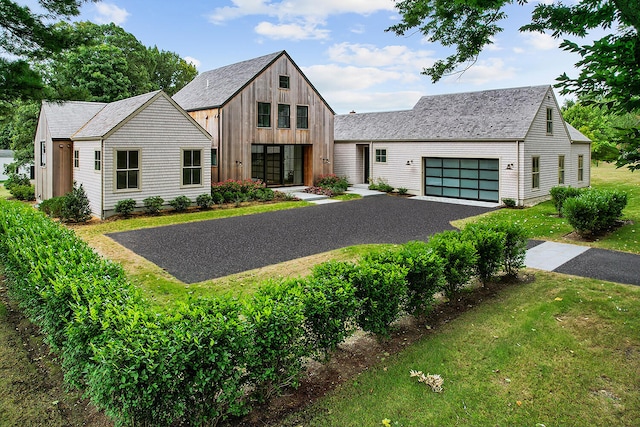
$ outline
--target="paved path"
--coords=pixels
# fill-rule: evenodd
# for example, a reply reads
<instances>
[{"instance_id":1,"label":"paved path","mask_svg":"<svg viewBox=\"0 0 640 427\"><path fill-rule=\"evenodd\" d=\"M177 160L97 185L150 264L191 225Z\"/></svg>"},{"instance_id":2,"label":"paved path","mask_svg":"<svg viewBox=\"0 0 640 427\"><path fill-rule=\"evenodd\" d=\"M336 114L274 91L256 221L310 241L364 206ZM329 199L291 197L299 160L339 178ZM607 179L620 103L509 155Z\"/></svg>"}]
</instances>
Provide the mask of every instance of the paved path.
<instances>
[{"instance_id":1,"label":"paved path","mask_svg":"<svg viewBox=\"0 0 640 427\"><path fill-rule=\"evenodd\" d=\"M451 228L450 221L487 212L491 208L412 200L408 198L379 196L339 203L321 204L295 209L244 216L116 233L109 235L114 240L166 270L173 276L186 283L195 283L353 245L376 243L404 243L411 240L427 240L432 234Z\"/></svg>"},{"instance_id":2,"label":"paved path","mask_svg":"<svg viewBox=\"0 0 640 427\"><path fill-rule=\"evenodd\" d=\"M525 263L527 267L584 277L640 286L640 255L555 242L531 241L527 253Z\"/></svg>"}]
</instances>

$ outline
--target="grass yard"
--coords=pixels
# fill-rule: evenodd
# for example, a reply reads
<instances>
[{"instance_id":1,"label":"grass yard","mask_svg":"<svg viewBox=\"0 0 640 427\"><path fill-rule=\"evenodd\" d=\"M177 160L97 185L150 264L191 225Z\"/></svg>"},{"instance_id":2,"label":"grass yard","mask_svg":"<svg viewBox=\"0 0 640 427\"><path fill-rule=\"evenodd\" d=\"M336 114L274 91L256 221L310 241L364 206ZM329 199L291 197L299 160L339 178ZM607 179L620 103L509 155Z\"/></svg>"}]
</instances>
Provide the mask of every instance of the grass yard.
<instances>
[{"instance_id":1,"label":"grass yard","mask_svg":"<svg viewBox=\"0 0 640 427\"><path fill-rule=\"evenodd\" d=\"M624 224L611 233L597 240L587 242L566 237L572 232L572 228L564 218L559 218L552 203L548 201L526 209L503 209L477 217L469 218L453 222L453 225L460 228L469 222L508 218L510 220L522 223L530 231L530 238L556 241L635 253L640 253L640 173L632 172L625 168L617 169L614 165L601 162L598 168L592 165L591 185L603 189L615 189L625 191L628 195L628 204L623 213Z\"/></svg>"},{"instance_id":2,"label":"grass yard","mask_svg":"<svg viewBox=\"0 0 640 427\"><path fill-rule=\"evenodd\" d=\"M640 418L640 390L637 385L640 372L640 298L640 288L548 273L538 272L534 282L514 285L502 290L492 299L464 313L401 353L389 357L370 370L346 383L321 402L290 418L286 425L323 426L380 426L385 418L393 426L451 426L458 425L491 426L499 425L538 426L635 425ZM408 375L411 369L441 375L444 380L443 393L435 393Z\"/></svg>"}]
</instances>

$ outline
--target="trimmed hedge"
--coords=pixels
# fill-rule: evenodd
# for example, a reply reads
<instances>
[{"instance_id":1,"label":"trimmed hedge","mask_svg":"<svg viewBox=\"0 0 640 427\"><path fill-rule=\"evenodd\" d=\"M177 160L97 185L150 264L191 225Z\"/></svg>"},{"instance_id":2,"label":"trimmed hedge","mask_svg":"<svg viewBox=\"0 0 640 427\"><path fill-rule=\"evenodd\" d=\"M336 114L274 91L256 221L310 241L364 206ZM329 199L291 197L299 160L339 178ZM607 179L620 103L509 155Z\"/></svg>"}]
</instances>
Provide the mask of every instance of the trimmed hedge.
<instances>
[{"instance_id":1,"label":"trimmed hedge","mask_svg":"<svg viewBox=\"0 0 640 427\"><path fill-rule=\"evenodd\" d=\"M582 236L587 236L599 233L606 230L614 225L616 220L622 217L622 211L626 206L628 200L626 193L618 191L600 190L592 189L587 191L582 192L579 196L565 200L562 211L568 222L572 226L576 232Z\"/></svg>"},{"instance_id":2,"label":"trimmed hedge","mask_svg":"<svg viewBox=\"0 0 640 427\"><path fill-rule=\"evenodd\" d=\"M568 199L576 197L580 195L586 189L579 188L560 186L556 186L551 188L550 193L552 202L554 206L560 217L564 216L563 215L563 208L564 202Z\"/></svg>"},{"instance_id":3,"label":"trimmed hedge","mask_svg":"<svg viewBox=\"0 0 640 427\"><path fill-rule=\"evenodd\" d=\"M444 232L432 238L441 244L413 242L365 258L358 263L328 262L317 266L309 277L268 282L252 297L243 302L231 298L199 299L177 304L158 314L144 301L139 290L129 283L121 267L99 256L71 231L28 206L14 202L0 201L0 261L4 268L10 293L31 320L39 326L47 342L60 357L67 382L79 388L120 425L213 425L229 417L245 415L254 403L264 401L297 384L306 357L327 356L354 331L356 325L382 337L389 336L391 323L404 312L423 313L431 307L434 295L451 265L452 256L441 250L448 247L442 241L451 240L456 248L462 241L459 233Z\"/></svg>"}]
</instances>

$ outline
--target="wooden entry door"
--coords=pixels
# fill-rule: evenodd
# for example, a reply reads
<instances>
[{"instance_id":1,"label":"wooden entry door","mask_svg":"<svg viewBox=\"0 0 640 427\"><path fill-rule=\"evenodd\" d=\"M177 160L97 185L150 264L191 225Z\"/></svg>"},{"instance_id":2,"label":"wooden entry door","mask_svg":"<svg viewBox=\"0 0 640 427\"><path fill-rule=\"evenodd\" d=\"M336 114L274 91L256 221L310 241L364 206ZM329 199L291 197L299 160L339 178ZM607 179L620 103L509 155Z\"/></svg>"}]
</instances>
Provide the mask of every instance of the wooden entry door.
<instances>
[{"instance_id":1,"label":"wooden entry door","mask_svg":"<svg viewBox=\"0 0 640 427\"><path fill-rule=\"evenodd\" d=\"M72 166L73 156L73 144L69 141L64 142L53 142L54 151L53 166L53 197L63 196L72 190L73 186L73 170Z\"/></svg>"}]
</instances>

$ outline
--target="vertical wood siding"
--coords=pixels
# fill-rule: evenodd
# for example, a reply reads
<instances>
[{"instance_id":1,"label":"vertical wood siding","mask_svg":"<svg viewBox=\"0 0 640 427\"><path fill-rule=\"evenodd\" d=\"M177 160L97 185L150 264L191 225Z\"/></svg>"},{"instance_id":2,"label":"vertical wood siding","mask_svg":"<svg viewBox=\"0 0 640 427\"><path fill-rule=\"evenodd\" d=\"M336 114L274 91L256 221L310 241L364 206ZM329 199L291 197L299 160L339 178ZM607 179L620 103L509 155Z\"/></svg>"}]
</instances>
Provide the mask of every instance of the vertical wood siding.
<instances>
[{"instance_id":1,"label":"vertical wood siding","mask_svg":"<svg viewBox=\"0 0 640 427\"><path fill-rule=\"evenodd\" d=\"M103 210L108 214L112 212L119 200L131 198L136 200L138 206L143 206L142 200L151 196L160 196L167 202L180 195L185 195L194 201L198 195L210 192L211 173L210 162L211 140L167 100L159 97L104 141L103 162L104 184L103 182L104 202ZM140 178L138 190L115 190L115 171L114 158L116 150L136 150L140 150ZM202 149L202 185L185 187L181 187L182 159L182 149Z\"/></svg>"}]
</instances>

